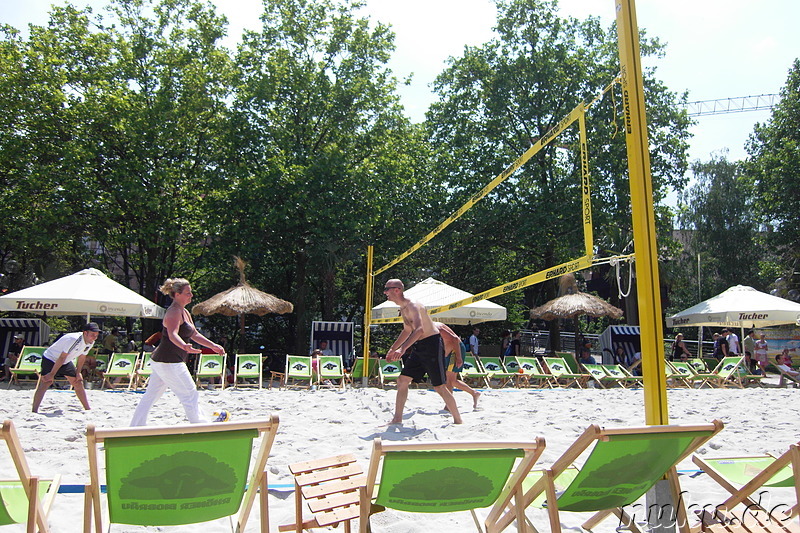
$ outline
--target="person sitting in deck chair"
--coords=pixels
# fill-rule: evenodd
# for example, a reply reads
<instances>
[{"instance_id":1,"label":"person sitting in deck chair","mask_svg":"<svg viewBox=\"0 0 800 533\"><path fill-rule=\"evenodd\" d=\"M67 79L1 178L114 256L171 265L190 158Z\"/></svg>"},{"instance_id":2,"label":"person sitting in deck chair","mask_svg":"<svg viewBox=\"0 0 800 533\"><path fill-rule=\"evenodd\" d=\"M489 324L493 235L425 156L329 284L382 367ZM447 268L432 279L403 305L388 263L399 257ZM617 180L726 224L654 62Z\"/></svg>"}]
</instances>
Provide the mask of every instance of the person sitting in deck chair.
<instances>
[{"instance_id":1,"label":"person sitting in deck chair","mask_svg":"<svg viewBox=\"0 0 800 533\"><path fill-rule=\"evenodd\" d=\"M800 384L800 371L795 370L786 363L785 356L783 353L776 356L776 366L781 374L779 385L782 386L786 383L784 378L787 378L795 382L795 388Z\"/></svg>"}]
</instances>

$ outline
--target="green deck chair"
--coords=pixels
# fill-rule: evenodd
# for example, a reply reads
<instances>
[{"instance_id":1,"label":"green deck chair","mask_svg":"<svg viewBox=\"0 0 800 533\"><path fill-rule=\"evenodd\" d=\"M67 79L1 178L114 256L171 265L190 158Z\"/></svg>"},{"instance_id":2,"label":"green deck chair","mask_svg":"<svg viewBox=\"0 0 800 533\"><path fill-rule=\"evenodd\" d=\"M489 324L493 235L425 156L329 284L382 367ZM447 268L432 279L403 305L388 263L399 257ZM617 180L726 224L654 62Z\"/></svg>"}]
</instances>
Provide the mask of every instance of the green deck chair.
<instances>
[{"instance_id":1,"label":"green deck chair","mask_svg":"<svg viewBox=\"0 0 800 533\"><path fill-rule=\"evenodd\" d=\"M788 451L777 458L771 455L765 455L711 458L702 458L696 455L692 459L704 472L730 493L731 497L720 505L721 509L731 510L741 503L750 509L771 510L760 507L751 497L755 492L764 487L783 487L794 488L795 496L795 504L785 513L787 518L798 516L800 512L800 486L794 476L794 470L800 469L800 447L792 444Z\"/></svg>"},{"instance_id":2,"label":"green deck chair","mask_svg":"<svg viewBox=\"0 0 800 533\"><path fill-rule=\"evenodd\" d=\"M328 387L332 388L337 387L344 388L345 383L344 376L343 364L341 356L319 356L318 361L318 374L319 376L318 387ZM338 381L338 384L334 384L334 381Z\"/></svg>"},{"instance_id":3,"label":"green deck chair","mask_svg":"<svg viewBox=\"0 0 800 533\"><path fill-rule=\"evenodd\" d=\"M237 354L236 357L233 386L235 388L255 388L262 389L262 359L261 354Z\"/></svg>"},{"instance_id":4,"label":"green deck chair","mask_svg":"<svg viewBox=\"0 0 800 533\"><path fill-rule=\"evenodd\" d=\"M518 520L519 531L528 531L522 507L518 505L522 495L521 484L544 449L544 439L539 438L532 442L476 442L384 443L377 437L374 444L365 484L360 489L360 532L367 533L369 526L369 513L382 508L422 513L436 513L470 511L480 532L483 528L474 510L492 506L483 523L486 531L501 531L495 525L507 506L516 504L520 512L511 518ZM371 507L370 499L373 494L375 507Z\"/></svg>"},{"instance_id":5,"label":"green deck chair","mask_svg":"<svg viewBox=\"0 0 800 533\"><path fill-rule=\"evenodd\" d=\"M384 388L387 383L392 382L396 382L399 377L400 377L402 369L402 359L396 360L398 361L389 362L382 358L378 363L378 372L380 380L380 387Z\"/></svg>"},{"instance_id":6,"label":"green deck chair","mask_svg":"<svg viewBox=\"0 0 800 533\"><path fill-rule=\"evenodd\" d=\"M692 358L687 361L691 366L695 372L699 374L704 373L708 373L709 369L706 364L704 359L698 358Z\"/></svg>"},{"instance_id":7,"label":"green deck chair","mask_svg":"<svg viewBox=\"0 0 800 533\"><path fill-rule=\"evenodd\" d=\"M643 380L642 376L633 376L624 366L617 364L604 364L603 367L608 374L617 378L619 384L624 387L633 387L642 384Z\"/></svg>"},{"instance_id":8,"label":"green deck chair","mask_svg":"<svg viewBox=\"0 0 800 533\"><path fill-rule=\"evenodd\" d=\"M238 513L236 532L243 532L259 491L261 532L269 530L266 462L278 428L278 417L274 414L266 420L157 427L145 427L110 429L97 429L91 423L87 428L90 484L85 487L84 531L103 532L103 516L101 504L101 484L98 447L102 446L105 457L105 479L109 522L145 526L174 526L207 522ZM254 441L260 434L262 438L258 453L250 464Z\"/></svg>"},{"instance_id":9,"label":"green deck chair","mask_svg":"<svg viewBox=\"0 0 800 533\"><path fill-rule=\"evenodd\" d=\"M524 383L529 386L533 385L542 388L552 388L556 383L552 375L542 371L538 361L535 357L515 357L520 370L518 378L518 387Z\"/></svg>"},{"instance_id":10,"label":"green deck chair","mask_svg":"<svg viewBox=\"0 0 800 533\"><path fill-rule=\"evenodd\" d=\"M107 370L103 373L103 381L101 385L101 389L107 386L113 388L112 380L119 378L127 380L126 384L128 389L133 388L134 376L137 367L138 357L138 353L113 353L110 358Z\"/></svg>"},{"instance_id":11,"label":"green deck chair","mask_svg":"<svg viewBox=\"0 0 800 533\"><path fill-rule=\"evenodd\" d=\"M286 388L299 387L310 388L313 383L312 368L312 357L308 356L291 355L287 355L286 362L286 370L284 386Z\"/></svg>"},{"instance_id":12,"label":"green deck chair","mask_svg":"<svg viewBox=\"0 0 800 533\"><path fill-rule=\"evenodd\" d=\"M360 357L355 360L350 373L345 375L345 379L353 386L362 384L364 376L364 357ZM369 361L369 365L368 382L377 383L379 379L378 370L378 361L380 360L370 356Z\"/></svg>"},{"instance_id":13,"label":"green deck chair","mask_svg":"<svg viewBox=\"0 0 800 533\"><path fill-rule=\"evenodd\" d=\"M39 346L24 346L18 358L17 363L10 371L12 375L7 387L8 388L15 383L19 384L19 376L33 376L38 378L44 353L47 348Z\"/></svg>"},{"instance_id":14,"label":"green deck chair","mask_svg":"<svg viewBox=\"0 0 800 533\"><path fill-rule=\"evenodd\" d=\"M588 380L588 374L577 373L573 373L563 358L559 357L544 357L543 359L550 373L555 379L558 384L568 388L574 385L579 388L583 388Z\"/></svg>"},{"instance_id":15,"label":"green deck chair","mask_svg":"<svg viewBox=\"0 0 800 533\"><path fill-rule=\"evenodd\" d=\"M597 364L583 364L584 368L591 378L593 380L602 388L607 388L610 386L616 385L623 386L618 378L609 374L605 369L603 365Z\"/></svg>"},{"instance_id":16,"label":"green deck chair","mask_svg":"<svg viewBox=\"0 0 800 533\"><path fill-rule=\"evenodd\" d=\"M688 388L692 388L697 380L696 374L694 372L688 362L679 362L665 361L665 367L666 379L674 386L684 386Z\"/></svg>"},{"instance_id":17,"label":"green deck chair","mask_svg":"<svg viewBox=\"0 0 800 533\"><path fill-rule=\"evenodd\" d=\"M676 517L681 533L689 533L688 518L681 499L675 466L724 428L722 422L716 420L709 424L653 426L607 429L592 425L547 469L528 477L524 485L525 491L522 503L526 508L544 493L546 497L550 531L556 533L561 531L559 512L596 512L582 527L590 531L613 512L621 523L638 532L633 520L621 509L636 502L658 481L667 473L674 502L678 502ZM593 445L593 447L572 481L558 494L556 481ZM500 528L507 527L516 518L517 510L511 505L499 522Z\"/></svg>"},{"instance_id":18,"label":"green deck chair","mask_svg":"<svg viewBox=\"0 0 800 533\"><path fill-rule=\"evenodd\" d=\"M461 379L468 383L472 382L476 382L483 386L489 388L489 385L486 373L477 360L475 356L469 355L464 355L463 360L462 370L460 374Z\"/></svg>"},{"instance_id":19,"label":"green deck chair","mask_svg":"<svg viewBox=\"0 0 800 533\"><path fill-rule=\"evenodd\" d=\"M562 358L569 368L569 372L573 374L582 374L580 367L573 352L555 352L553 356Z\"/></svg>"},{"instance_id":20,"label":"green deck chair","mask_svg":"<svg viewBox=\"0 0 800 533\"><path fill-rule=\"evenodd\" d=\"M737 380L738 376L736 374L737 369L744 359L743 356L732 356L721 359L714 371L707 374L698 374L698 378L702 378L700 389L705 385L715 388L724 388L731 385L742 388L741 382Z\"/></svg>"},{"instance_id":21,"label":"green deck chair","mask_svg":"<svg viewBox=\"0 0 800 533\"><path fill-rule=\"evenodd\" d=\"M143 352L140 361L139 368L135 371L134 382L131 388L134 389L145 388L149 379L152 374L152 352Z\"/></svg>"},{"instance_id":22,"label":"green deck chair","mask_svg":"<svg viewBox=\"0 0 800 533\"><path fill-rule=\"evenodd\" d=\"M201 380L205 379L209 380L209 385L212 385L214 379L218 379L223 390L225 386L225 355L217 354L199 354L197 370L195 377L196 385L199 389L201 386Z\"/></svg>"},{"instance_id":23,"label":"green deck chair","mask_svg":"<svg viewBox=\"0 0 800 533\"><path fill-rule=\"evenodd\" d=\"M94 382L102 383L103 375L107 370L110 358L110 354L100 354L95 352L94 356L96 361L96 366L94 371L91 377Z\"/></svg>"},{"instance_id":24,"label":"green deck chair","mask_svg":"<svg viewBox=\"0 0 800 533\"><path fill-rule=\"evenodd\" d=\"M754 384L759 387L763 387L764 386L762 382L765 376L760 374L751 374L747 368L744 358L737 368L734 374L732 377L735 383L742 388L745 388L750 385Z\"/></svg>"},{"instance_id":25,"label":"green deck chair","mask_svg":"<svg viewBox=\"0 0 800 533\"><path fill-rule=\"evenodd\" d=\"M510 384L515 386L517 379L516 373L509 372L499 357L488 357L482 356L480 359L481 364L487 376L487 380L490 384L492 380L498 380L498 388L502 388Z\"/></svg>"},{"instance_id":26,"label":"green deck chair","mask_svg":"<svg viewBox=\"0 0 800 533\"><path fill-rule=\"evenodd\" d=\"M12 420L4 420L2 427L2 438L6 445L17 475L15 479L0 479L0 526L14 524L27 524L27 531L32 532L37 528L40 533L50 532L47 521L47 517L60 484L60 475L51 480L40 480L37 476L32 476ZM34 494L32 501L28 499Z\"/></svg>"}]
</instances>

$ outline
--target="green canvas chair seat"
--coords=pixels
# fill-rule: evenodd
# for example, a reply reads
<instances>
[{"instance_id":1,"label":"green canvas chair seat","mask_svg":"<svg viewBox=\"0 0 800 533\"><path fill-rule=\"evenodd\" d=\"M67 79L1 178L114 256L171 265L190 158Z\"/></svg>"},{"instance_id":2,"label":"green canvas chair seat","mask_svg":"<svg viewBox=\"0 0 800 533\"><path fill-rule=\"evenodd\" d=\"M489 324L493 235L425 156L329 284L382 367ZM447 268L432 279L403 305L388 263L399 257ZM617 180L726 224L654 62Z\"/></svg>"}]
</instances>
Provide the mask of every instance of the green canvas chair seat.
<instances>
[{"instance_id":1,"label":"green canvas chair seat","mask_svg":"<svg viewBox=\"0 0 800 533\"><path fill-rule=\"evenodd\" d=\"M794 475L794 469L800 469L800 447L791 444L788 451L777 458L770 454L746 456L703 458L696 455L691 459L706 473L732 495L719 506L723 509L731 510L740 504L746 505L748 509L763 509L751 496L764 487L775 488L794 488L794 506L785 509L787 518L800 515L800 485Z\"/></svg>"},{"instance_id":2,"label":"green canvas chair seat","mask_svg":"<svg viewBox=\"0 0 800 533\"><path fill-rule=\"evenodd\" d=\"M312 359L310 356L288 355L286 359L286 370L284 386L287 388L296 387L303 387L308 388L313 384L312 367Z\"/></svg>"},{"instance_id":3,"label":"green canvas chair seat","mask_svg":"<svg viewBox=\"0 0 800 533\"><path fill-rule=\"evenodd\" d=\"M6 445L17 475L16 479L0 479L0 526L14 524L27 524L27 530L32 532L37 528L40 533L46 533L50 531L47 521L47 517L60 484L61 477L57 476L51 480L40 480L37 476L32 476L12 420L4 420L2 427L2 438Z\"/></svg>"},{"instance_id":4,"label":"green canvas chair seat","mask_svg":"<svg viewBox=\"0 0 800 533\"><path fill-rule=\"evenodd\" d=\"M233 388L240 388L247 387L262 389L262 359L261 354L237 354L235 366Z\"/></svg>"},{"instance_id":5,"label":"green canvas chair seat","mask_svg":"<svg viewBox=\"0 0 800 533\"><path fill-rule=\"evenodd\" d=\"M145 526L177 526L211 521L238 513L236 532L244 531L257 493L261 491L260 506L261 532L268 532L267 483L266 462L277 431L278 417L274 415L265 420L216 424L195 424L165 427L144 427L98 430L92 424L87 427L90 473L90 483L85 490L85 531L103 532L98 445L103 447L105 459L106 504L109 522ZM251 463L254 440L261 434L262 438L258 452Z\"/></svg>"},{"instance_id":6,"label":"green canvas chair seat","mask_svg":"<svg viewBox=\"0 0 800 533\"><path fill-rule=\"evenodd\" d=\"M134 389L142 388L146 387L148 381L152 373L152 352L143 352L140 361L139 366L135 372L134 378L134 382L131 388Z\"/></svg>"},{"instance_id":7,"label":"green canvas chair seat","mask_svg":"<svg viewBox=\"0 0 800 533\"><path fill-rule=\"evenodd\" d=\"M538 361L535 357L515 357L520 371L518 374L518 387L523 383L527 385L532 385L545 388L552 388L555 383L553 376L542 371Z\"/></svg>"},{"instance_id":8,"label":"green canvas chair seat","mask_svg":"<svg viewBox=\"0 0 800 533\"><path fill-rule=\"evenodd\" d=\"M489 386L487 373L484 370L481 365L474 356L466 355L463 358L462 370L460 374L462 380L466 382L478 382L479 384L488 388Z\"/></svg>"},{"instance_id":9,"label":"green canvas chair seat","mask_svg":"<svg viewBox=\"0 0 800 533\"><path fill-rule=\"evenodd\" d=\"M583 524L583 528L590 530L613 512L622 524L638 532L633 520L621 509L636 502L664 475L668 473L674 502L679 502L677 515L679 528L684 533L690 532L686 512L682 505L675 466L711 438L723 428L722 422L716 420L710 424L683 426L678 425L607 429L592 424L549 468L539 473L527 485L522 502L526 507L545 494L550 530L555 533L561 531L559 512L595 512L594 516ZM574 477L562 491L558 491L555 481L570 467L577 467L574 462L591 448L590 452ZM499 522L500 527L507 527L515 519L517 511L511 506Z\"/></svg>"},{"instance_id":10,"label":"green canvas chair seat","mask_svg":"<svg viewBox=\"0 0 800 533\"><path fill-rule=\"evenodd\" d=\"M389 362L383 359L378 362L378 370L381 388L385 387L386 383L395 382L400 377L402 369L402 358L395 361Z\"/></svg>"},{"instance_id":11,"label":"green canvas chair seat","mask_svg":"<svg viewBox=\"0 0 800 533\"><path fill-rule=\"evenodd\" d=\"M196 385L199 388L203 379L209 380L209 385L214 380L218 379L223 389L225 386L225 356L220 354L199 354L197 370L195 377Z\"/></svg>"},{"instance_id":12,"label":"green canvas chair seat","mask_svg":"<svg viewBox=\"0 0 800 533\"><path fill-rule=\"evenodd\" d=\"M690 358L687 362L691 366L695 373L708 373L709 369L706 364L704 359L698 358ZM715 367L716 365L716 359L715 361Z\"/></svg>"},{"instance_id":13,"label":"green canvas chair seat","mask_svg":"<svg viewBox=\"0 0 800 533\"><path fill-rule=\"evenodd\" d=\"M344 374L342 356L319 356L318 361L318 372L319 376L318 387L337 387L344 388Z\"/></svg>"},{"instance_id":14,"label":"green canvas chair seat","mask_svg":"<svg viewBox=\"0 0 800 533\"><path fill-rule=\"evenodd\" d=\"M39 346L24 346L21 351L15 366L9 369L12 375L7 388L16 382L18 385L20 376L35 376L38 378L44 353L47 348Z\"/></svg>"},{"instance_id":15,"label":"green canvas chair seat","mask_svg":"<svg viewBox=\"0 0 800 533\"><path fill-rule=\"evenodd\" d=\"M507 506L520 501L523 481L546 446L542 437L532 442L518 443L482 442L384 443L378 438L374 442L365 484L361 488L359 527L362 533L368 532L370 510L383 508L419 513L443 513L470 510L477 525L481 523L475 513L476 509L491 507L482 525L489 532L500 531L496 523ZM519 531L529 531L521 507L520 513L514 517L518 522Z\"/></svg>"},{"instance_id":16,"label":"green canvas chair seat","mask_svg":"<svg viewBox=\"0 0 800 533\"><path fill-rule=\"evenodd\" d=\"M489 383L493 380L498 380L498 388L502 388L507 385L511 384L515 384L517 375L508 371L499 357L480 357L480 361Z\"/></svg>"},{"instance_id":17,"label":"green canvas chair seat","mask_svg":"<svg viewBox=\"0 0 800 533\"><path fill-rule=\"evenodd\" d=\"M554 378L558 384L568 388L574 385L578 388L583 388L589 377L588 374L576 373L572 372L564 359L560 357L544 357L543 359L550 373Z\"/></svg>"},{"instance_id":18,"label":"green canvas chair seat","mask_svg":"<svg viewBox=\"0 0 800 533\"><path fill-rule=\"evenodd\" d=\"M108 367L104 373L101 388L108 386L113 388L112 380L119 378L127 380L127 388L132 388L134 375L137 368L138 357L138 353L113 353L110 358Z\"/></svg>"}]
</instances>

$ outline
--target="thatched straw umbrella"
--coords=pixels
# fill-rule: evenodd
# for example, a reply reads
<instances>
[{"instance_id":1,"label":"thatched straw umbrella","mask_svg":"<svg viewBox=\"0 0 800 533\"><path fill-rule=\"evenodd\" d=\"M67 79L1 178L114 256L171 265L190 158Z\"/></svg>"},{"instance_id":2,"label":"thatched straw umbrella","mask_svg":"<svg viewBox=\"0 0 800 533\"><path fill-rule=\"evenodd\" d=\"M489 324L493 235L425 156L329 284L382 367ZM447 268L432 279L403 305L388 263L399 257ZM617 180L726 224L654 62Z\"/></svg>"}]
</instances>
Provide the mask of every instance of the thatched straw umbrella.
<instances>
[{"instance_id":1,"label":"thatched straw umbrella","mask_svg":"<svg viewBox=\"0 0 800 533\"><path fill-rule=\"evenodd\" d=\"M293 304L257 289L253 287L246 281L244 271L246 264L241 258L235 256L235 266L239 271L240 279L237 285L193 306L192 313L208 316L215 314L220 314L228 316L239 316L241 331L240 344L244 338L245 328L244 314L254 314L261 316L269 313L284 314L293 312Z\"/></svg>"},{"instance_id":2,"label":"thatched straw umbrella","mask_svg":"<svg viewBox=\"0 0 800 533\"><path fill-rule=\"evenodd\" d=\"M576 354L578 349L577 340L577 335L579 331L577 317L585 315L596 317L605 316L617 319L622 317L623 311L602 299L590 294L581 292L578 289L574 274L570 273L563 276L559 279L559 297L552 300L530 311L530 317L542 319L548 321L561 318L575 319L576 345Z\"/></svg>"}]
</instances>

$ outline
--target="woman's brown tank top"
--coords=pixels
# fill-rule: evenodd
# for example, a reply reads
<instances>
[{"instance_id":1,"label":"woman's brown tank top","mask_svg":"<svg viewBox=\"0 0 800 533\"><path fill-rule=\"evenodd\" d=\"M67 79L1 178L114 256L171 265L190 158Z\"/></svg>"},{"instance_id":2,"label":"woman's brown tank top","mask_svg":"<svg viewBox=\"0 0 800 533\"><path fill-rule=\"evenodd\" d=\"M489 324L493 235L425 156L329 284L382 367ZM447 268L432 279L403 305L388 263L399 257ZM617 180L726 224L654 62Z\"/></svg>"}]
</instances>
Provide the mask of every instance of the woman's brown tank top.
<instances>
[{"instance_id":1,"label":"woman's brown tank top","mask_svg":"<svg viewBox=\"0 0 800 533\"><path fill-rule=\"evenodd\" d=\"M157 362L168 363L177 363L186 362L188 354L185 350L174 344L170 338L166 329L162 327L162 338L159 344L152 353L152 360ZM189 343L192 336L196 333L196 329L192 323L185 321L180 326L178 332L179 337L187 343Z\"/></svg>"}]
</instances>

